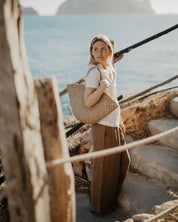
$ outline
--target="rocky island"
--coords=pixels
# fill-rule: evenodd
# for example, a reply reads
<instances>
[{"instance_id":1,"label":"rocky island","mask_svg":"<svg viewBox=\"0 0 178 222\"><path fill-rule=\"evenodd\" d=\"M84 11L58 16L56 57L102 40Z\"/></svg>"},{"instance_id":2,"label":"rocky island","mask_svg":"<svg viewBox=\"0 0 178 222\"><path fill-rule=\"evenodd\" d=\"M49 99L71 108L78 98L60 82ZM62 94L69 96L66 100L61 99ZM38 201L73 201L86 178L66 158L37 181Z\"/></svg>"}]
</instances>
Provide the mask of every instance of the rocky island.
<instances>
[{"instance_id":1,"label":"rocky island","mask_svg":"<svg viewBox=\"0 0 178 222\"><path fill-rule=\"evenodd\" d=\"M24 15L38 15L37 11L31 7L23 7L22 5L22 11Z\"/></svg>"},{"instance_id":2,"label":"rocky island","mask_svg":"<svg viewBox=\"0 0 178 222\"><path fill-rule=\"evenodd\" d=\"M105 0L84 0L86 1L80 0L67 0L60 6L57 12L57 14L155 14L155 13L149 1L150 0L141 0L143 1L137 0L124 0L126 1L118 0L109 0L111 1Z\"/></svg>"}]
</instances>

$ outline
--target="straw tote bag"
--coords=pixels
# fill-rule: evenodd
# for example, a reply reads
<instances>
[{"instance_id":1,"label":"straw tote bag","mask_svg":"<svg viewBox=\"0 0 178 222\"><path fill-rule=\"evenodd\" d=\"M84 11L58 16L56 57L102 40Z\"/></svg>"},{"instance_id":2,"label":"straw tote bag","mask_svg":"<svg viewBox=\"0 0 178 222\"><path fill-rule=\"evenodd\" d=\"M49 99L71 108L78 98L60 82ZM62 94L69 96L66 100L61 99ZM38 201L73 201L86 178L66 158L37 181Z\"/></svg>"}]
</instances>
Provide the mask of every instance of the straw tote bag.
<instances>
[{"instance_id":1,"label":"straw tote bag","mask_svg":"<svg viewBox=\"0 0 178 222\"><path fill-rule=\"evenodd\" d=\"M67 87L68 93L70 100L73 113L76 118L77 119L81 122L89 124L94 124L101 120L119 106L118 105L114 100L113 100L105 93L103 93L101 97L97 103L90 108L87 108L84 101L84 97L85 85L83 84L77 83L73 83L75 84L68 84ZM100 81L101 79L101 72L99 68L97 67L93 67L88 71L87 76L91 69L96 68L99 70L100 74Z\"/></svg>"}]
</instances>

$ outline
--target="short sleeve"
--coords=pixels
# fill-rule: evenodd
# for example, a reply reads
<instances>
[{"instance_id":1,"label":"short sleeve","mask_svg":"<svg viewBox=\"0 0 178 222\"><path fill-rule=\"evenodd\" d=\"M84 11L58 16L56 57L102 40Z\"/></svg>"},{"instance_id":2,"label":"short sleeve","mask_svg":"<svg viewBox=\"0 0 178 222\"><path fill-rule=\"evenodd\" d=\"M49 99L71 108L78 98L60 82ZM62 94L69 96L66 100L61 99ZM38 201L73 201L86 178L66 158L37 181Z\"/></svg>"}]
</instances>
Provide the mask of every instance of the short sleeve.
<instances>
[{"instance_id":1,"label":"short sleeve","mask_svg":"<svg viewBox=\"0 0 178 222\"><path fill-rule=\"evenodd\" d=\"M85 88L86 86L86 88L89 87L96 88L96 90L99 86L100 78L100 74L98 69L96 68L95 68L91 70L88 74L86 78Z\"/></svg>"}]
</instances>

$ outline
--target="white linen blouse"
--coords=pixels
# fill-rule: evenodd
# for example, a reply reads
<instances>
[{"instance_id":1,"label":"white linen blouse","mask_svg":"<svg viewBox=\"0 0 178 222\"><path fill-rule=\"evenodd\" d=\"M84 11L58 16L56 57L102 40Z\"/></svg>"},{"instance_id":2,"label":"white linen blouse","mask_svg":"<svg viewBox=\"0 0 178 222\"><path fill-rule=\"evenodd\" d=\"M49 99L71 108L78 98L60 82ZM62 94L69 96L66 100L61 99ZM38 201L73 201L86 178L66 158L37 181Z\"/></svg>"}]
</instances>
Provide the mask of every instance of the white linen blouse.
<instances>
[{"instance_id":1,"label":"white linen blouse","mask_svg":"<svg viewBox=\"0 0 178 222\"><path fill-rule=\"evenodd\" d=\"M99 124L108 126L113 127L119 127L120 119L120 108L119 104L117 100L116 89L116 80L114 77L113 71L111 67L107 65L107 69L104 69L102 65L100 64L96 66L100 69L101 73L101 78L103 79L100 79L100 74L98 69L96 68L94 68L90 71L89 72L86 78L85 88L90 87L97 89L99 87L100 83L100 81L105 79L110 83L109 87L106 88L104 92L115 101L118 103L118 107L105 117L98 122ZM111 74L111 78L110 79L109 73ZM91 66L90 66L89 69L93 67Z\"/></svg>"}]
</instances>

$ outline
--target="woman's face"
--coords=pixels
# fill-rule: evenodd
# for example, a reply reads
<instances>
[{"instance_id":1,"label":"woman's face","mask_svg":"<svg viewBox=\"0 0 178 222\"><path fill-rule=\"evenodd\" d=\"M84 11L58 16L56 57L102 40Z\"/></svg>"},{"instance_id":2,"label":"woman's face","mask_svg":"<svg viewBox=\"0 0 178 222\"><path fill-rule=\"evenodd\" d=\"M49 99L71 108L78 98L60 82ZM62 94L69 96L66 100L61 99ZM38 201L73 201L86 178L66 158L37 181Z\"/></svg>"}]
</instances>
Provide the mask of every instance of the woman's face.
<instances>
[{"instance_id":1,"label":"woman's face","mask_svg":"<svg viewBox=\"0 0 178 222\"><path fill-rule=\"evenodd\" d=\"M98 42L95 42L92 48L92 54L96 62L97 62L105 66L106 66L108 57L110 53L109 46L108 48L107 44L101 41L96 41Z\"/></svg>"}]
</instances>

